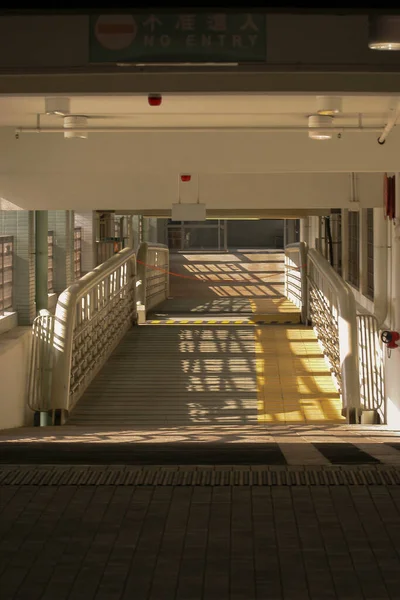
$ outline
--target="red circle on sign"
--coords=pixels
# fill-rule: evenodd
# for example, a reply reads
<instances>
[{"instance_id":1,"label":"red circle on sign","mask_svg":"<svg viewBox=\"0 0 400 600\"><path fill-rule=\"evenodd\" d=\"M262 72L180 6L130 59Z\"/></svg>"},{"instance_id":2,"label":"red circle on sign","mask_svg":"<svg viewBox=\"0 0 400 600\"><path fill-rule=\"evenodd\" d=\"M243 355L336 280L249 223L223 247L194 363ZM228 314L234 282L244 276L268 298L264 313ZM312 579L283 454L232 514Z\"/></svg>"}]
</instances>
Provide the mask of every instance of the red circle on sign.
<instances>
[{"instance_id":1,"label":"red circle on sign","mask_svg":"<svg viewBox=\"0 0 400 600\"><path fill-rule=\"evenodd\" d=\"M137 25L134 19L131 15L102 15L97 20L95 28L95 34L98 41L102 46L110 50L120 50L126 48L132 43L136 36L137 32Z\"/></svg>"}]
</instances>

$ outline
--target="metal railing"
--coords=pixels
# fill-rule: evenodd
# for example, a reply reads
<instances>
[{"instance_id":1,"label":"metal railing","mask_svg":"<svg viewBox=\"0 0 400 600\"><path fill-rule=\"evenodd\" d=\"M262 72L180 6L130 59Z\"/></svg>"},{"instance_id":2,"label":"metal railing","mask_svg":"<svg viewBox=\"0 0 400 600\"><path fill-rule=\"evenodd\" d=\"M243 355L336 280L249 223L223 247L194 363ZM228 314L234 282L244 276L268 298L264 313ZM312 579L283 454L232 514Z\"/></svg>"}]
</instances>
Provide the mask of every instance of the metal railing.
<instances>
[{"instance_id":1,"label":"metal railing","mask_svg":"<svg viewBox=\"0 0 400 600\"><path fill-rule=\"evenodd\" d=\"M126 248L67 288L58 299L54 320L49 319L48 315L37 317L33 327L33 345L30 387L30 406L35 410L41 411L53 409L71 410L136 318L135 288L136 258L133 249Z\"/></svg>"},{"instance_id":2,"label":"metal railing","mask_svg":"<svg viewBox=\"0 0 400 600\"><path fill-rule=\"evenodd\" d=\"M169 248L165 245L146 242L142 242L138 250L137 259L137 298L138 306L142 306L146 312L162 302L169 297Z\"/></svg>"},{"instance_id":3,"label":"metal railing","mask_svg":"<svg viewBox=\"0 0 400 600\"><path fill-rule=\"evenodd\" d=\"M36 411L49 411L52 407L51 394L54 354L53 349L55 317L47 310L41 310L38 316L34 319L32 329L32 337L28 393L28 405L31 410Z\"/></svg>"},{"instance_id":4,"label":"metal railing","mask_svg":"<svg viewBox=\"0 0 400 600\"><path fill-rule=\"evenodd\" d=\"M301 320L303 324L307 323L308 309L307 263L307 245L303 242L290 244L285 247L285 294L301 311Z\"/></svg>"},{"instance_id":5,"label":"metal railing","mask_svg":"<svg viewBox=\"0 0 400 600\"><path fill-rule=\"evenodd\" d=\"M360 382L361 406L363 411L370 411L378 416L379 423L386 423L386 409L384 379L384 372L383 353L380 338L377 318L371 314L357 314L358 337L359 374ZM370 418L374 419L373 414Z\"/></svg>"},{"instance_id":6,"label":"metal railing","mask_svg":"<svg viewBox=\"0 0 400 600\"><path fill-rule=\"evenodd\" d=\"M309 248L307 255L307 274L309 295L308 310L308 317L312 324L338 386L342 399L343 409L349 421L358 422L360 407L360 391L357 346L357 323L355 299L350 288L334 270L326 259L317 251Z\"/></svg>"}]
</instances>

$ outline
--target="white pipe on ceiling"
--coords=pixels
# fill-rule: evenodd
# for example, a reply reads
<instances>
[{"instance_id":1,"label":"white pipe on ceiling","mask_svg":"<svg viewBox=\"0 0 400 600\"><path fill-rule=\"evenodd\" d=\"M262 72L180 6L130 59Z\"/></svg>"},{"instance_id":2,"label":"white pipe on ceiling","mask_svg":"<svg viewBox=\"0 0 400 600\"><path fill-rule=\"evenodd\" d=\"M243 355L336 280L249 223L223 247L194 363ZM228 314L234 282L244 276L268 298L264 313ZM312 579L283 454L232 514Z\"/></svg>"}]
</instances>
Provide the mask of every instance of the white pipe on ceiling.
<instances>
[{"instance_id":1,"label":"white pipe on ceiling","mask_svg":"<svg viewBox=\"0 0 400 600\"><path fill-rule=\"evenodd\" d=\"M381 145L385 143L386 139L396 124L396 123L398 116L398 108L394 108L390 110L388 121L377 142Z\"/></svg>"},{"instance_id":2,"label":"white pipe on ceiling","mask_svg":"<svg viewBox=\"0 0 400 600\"><path fill-rule=\"evenodd\" d=\"M271 126L265 127L261 126L247 127L225 127L166 127L162 128L158 127L104 127L82 128L70 128L67 130L71 132L104 133L148 133L153 132L157 133L170 132L186 132L190 133L195 132L259 132L308 132L310 127L304 126L299 127ZM337 133L352 132L381 132L383 127L371 126L351 126L347 127L333 127L329 130ZM27 133L64 133L65 129L62 127L40 128L30 127L20 127L15 129L15 135Z\"/></svg>"}]
</instances>

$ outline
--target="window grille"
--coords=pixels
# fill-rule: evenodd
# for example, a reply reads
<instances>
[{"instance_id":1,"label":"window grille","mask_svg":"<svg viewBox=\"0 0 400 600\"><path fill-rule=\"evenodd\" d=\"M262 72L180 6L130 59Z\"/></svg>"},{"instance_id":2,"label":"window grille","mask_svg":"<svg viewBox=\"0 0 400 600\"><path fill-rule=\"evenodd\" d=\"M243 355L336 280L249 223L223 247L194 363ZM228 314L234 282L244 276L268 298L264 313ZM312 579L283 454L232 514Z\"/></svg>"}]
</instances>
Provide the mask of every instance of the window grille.
<instances>
[{"instance_id":1,"label":"window grille","mask_svg":"<svg viewBox=\"0 0 400 600\"><path fill-rule=\"evenodd\" d=\"M13 306L13 236L0 236L0 315L4 315L5 312L12 310Z\"/></svg>"},{"instance_id":2,"label":"window grille","mask_svg":"<svg viewBox=\"0 0 400 600\"><path fill-rule=\"evenodd\" d=\"M48 233L48 293L54 293L54 232L50 231Z\"/></svg>"},{"instance_id":3,"label":"window grille","mask_svg":"<svg viewBox=\"0 0 400 600\"><path fill-rule=\"evenodd\" d=\"M82 231L81 227L76 227L74 230L74 280L80 279L82 272Z\"/></svg>"}]
</instances>

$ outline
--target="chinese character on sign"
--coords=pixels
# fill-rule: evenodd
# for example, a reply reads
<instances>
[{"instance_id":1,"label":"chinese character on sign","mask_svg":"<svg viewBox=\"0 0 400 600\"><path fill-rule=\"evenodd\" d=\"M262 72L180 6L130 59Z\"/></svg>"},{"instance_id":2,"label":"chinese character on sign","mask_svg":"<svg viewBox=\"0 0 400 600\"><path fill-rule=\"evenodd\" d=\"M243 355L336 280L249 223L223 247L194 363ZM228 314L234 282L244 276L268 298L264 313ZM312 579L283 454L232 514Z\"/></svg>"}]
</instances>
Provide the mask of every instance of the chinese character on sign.
<instances>
[{"instance_id":1,"label":"chinese character on sign","mask_svg":"<svg viewBox=\"0 0 400 600\"><path fill-rule=\"evenodd\" d=\"M148 25L150 28L151 32L154 32L156 27L156 25L160 26L162 25L162 21L154 15L153 14L149 16L147 20L143 22L143 26L147 27Z\"/></svg>"},{"instance_id":2,"label":"chinese character on sign","mask_svg":"<svg viewBox=\"0 0 400 600\"><path fill-rule=\"evenodd\" d=\"M182 14L181 16L180 14L176 25L176 29L180 29L183 31L192 31L195 29L195 25L196 15L194 14Z\"/></svg>"},{"instance_id":3,"label":"chinese character on sign","mask_svg":"<svg viewBox=\"0 0 400 600\"><path fill-rule=\"evenodd\" d=\"M207 24L210 31L218 32L222 32L226 31L227 27L227 15L219 13L220 14L214 13L216 14L210 14L207 19Z\"/></svg>"},{"instance_id":4,"label":"chinese character on sign","mask_svg":"<svg viewBox=\"0 0 400 600\"><path fill-rule=\"evenodd\" d=\"M253 17L250 13L246 15L246 19L245 23L239 28L242 30L253 29L251 30L259 32L259 29L254 22Z\"/></svg>"}]
</instances>

